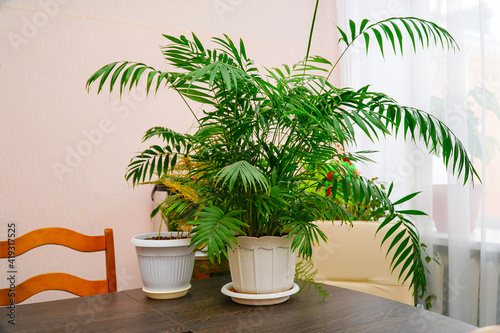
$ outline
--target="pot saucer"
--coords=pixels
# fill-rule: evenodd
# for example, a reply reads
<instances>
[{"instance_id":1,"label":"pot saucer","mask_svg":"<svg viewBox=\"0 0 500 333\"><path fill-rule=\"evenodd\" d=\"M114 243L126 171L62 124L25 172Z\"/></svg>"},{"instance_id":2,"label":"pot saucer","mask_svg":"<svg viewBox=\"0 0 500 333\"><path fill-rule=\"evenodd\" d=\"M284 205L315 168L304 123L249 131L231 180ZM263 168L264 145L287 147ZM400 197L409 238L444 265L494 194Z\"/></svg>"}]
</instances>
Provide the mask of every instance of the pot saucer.
<instances>
[{"instance_id":1,"label":"pot saucer","mask_svg":"<svg viewBox=\"0 0 500 333\"><path fill-rule=\"evenodd\" d=\"M144 286L142 290L146 293L146 294L148 298L155 299L173 299L182 297L187 294L188 290L191 288L191 284L187 287L183 288L179 290L160 292L147 290Z\"/></svg>"},{"instance_id":2,"label":"pot saucer","mask_svg":"<svg viewBox=\"0 0 500 333\"><path fill-rule=\"evenodd\" d=\"M291 289L283 292L264 294L249 294L236 292L233 287L233 283L231 282L226 284L222 287L221 292L225 295L230 297L234 302L245 305L253 305L255 306L270 305L282 303L288 300L290 296L296 293L300 290L299 286L295 282Z\"/></svg>"}]
</instances>

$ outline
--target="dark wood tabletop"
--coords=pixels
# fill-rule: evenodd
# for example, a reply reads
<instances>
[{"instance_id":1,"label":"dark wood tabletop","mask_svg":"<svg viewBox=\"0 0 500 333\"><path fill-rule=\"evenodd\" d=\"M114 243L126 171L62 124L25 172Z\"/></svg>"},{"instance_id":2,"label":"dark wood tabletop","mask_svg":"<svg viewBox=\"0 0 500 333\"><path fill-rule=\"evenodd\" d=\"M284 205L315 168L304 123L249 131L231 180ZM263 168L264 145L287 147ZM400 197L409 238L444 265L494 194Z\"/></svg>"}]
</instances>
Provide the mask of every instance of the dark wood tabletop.
<instances>
[{"instance_id":1,"label":"dark wood tabletop","mask_svg":"<svg viewBox=\"0 0 500 333\"><path fill-rule=\"evenodd\" d=\"M0 332L190 332L371 332L424 332L455 333L472 331L476 327L435 313L383 298L332 286L326 286L330 294L324 301L312 291L308 294L304 291L290 297L288 301L279 305L263 306L247 306L234 303L230 298L222 294L220 290L223 285L231 280L227 276L193 281L191 289L185 297L173 300L149 300L140 288L108 294L15 306L15 326L8 323L9 310L5 307L1 308L0 321Z\"/></svg>"}]
</instances>

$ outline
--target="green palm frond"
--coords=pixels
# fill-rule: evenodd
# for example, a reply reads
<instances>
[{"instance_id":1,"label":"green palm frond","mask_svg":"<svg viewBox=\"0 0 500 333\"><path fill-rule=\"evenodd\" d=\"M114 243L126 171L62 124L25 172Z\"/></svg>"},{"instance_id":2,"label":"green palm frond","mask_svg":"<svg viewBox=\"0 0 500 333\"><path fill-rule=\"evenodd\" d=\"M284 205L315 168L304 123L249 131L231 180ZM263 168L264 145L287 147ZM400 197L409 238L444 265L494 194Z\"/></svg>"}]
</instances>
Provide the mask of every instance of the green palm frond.
<instances>
[{"instance_id":1,"label":"green palm frond","mask_svg":"<svg viewBox=\"0 0 500 333\"><path fill-rule=\"evenodd\" d=\"M172 43L161 48L162 52L167 63L186 72L190 72L203 66L206 62L210 60L210 54L208 54L202 44L193 32L193 41L188 40L188 38L182 35L178 38L170 35L162 35Z\"/></svg>"},{"instance_id":2,"label":"green palm frond","mask_svg":"<svg viewBox=\"0 0 500 333\"><path fill-rule=\"evenodd\" d=\"M390 264L393 272L397 267L401 268L398 277L403 283L410 279L410 287L413 287L415 293L422 297L426 287L426 281L425 274L427 270L424 265L424 260L422 256L422 246L418 232L415 226L410 220L403 217L399 214L387 216L383 223L378 227L377 234L384 228L386 229L381 245L383 244L393 235L394 237L388 248L386 255L391 255L392 257Z\"/></svg>"},{"instance_id":3,"label":"green palm frond","mask_svg":"<svg viewBox=\"0 0 500 333\"><path fill-rule=\"evenodd\" d=\"M143 137L143 142L155 137L161 138L164 142L173 147L181 147L183 148L178 148L175 150L179 152L184 151L189 154L189 149L191 146L191 142L193 139L192 135L179 133L168 128L162 127L157 126L152 128L147 131Z\"/></svg>"},{"instance_id":4,"label":"green palm frond","mask_svg":"<svg viewBox=\"0 0 500 333\"><path fill-rule=\"evenodd\" d=\"M267 192L269 189L269 183L267 179L257 168L246 161L238 161L224 167L215 175L215 182L220 184L220 186L224 186L228 181L229 191L231 191L237 181L240 181L246 193L250 188L254 191L262 190Z\"/></svg>"},{"instance_id":5,"label":"green palm frond","mask_svg":"<svg viewBox=\"0 0 500 333\"><path fill-rule=\"evenodd\" d=\"M110 83L109 88L111 93L116 83L120 89L120 97L124 89L130 90L138 85L141 78L147 73L146 93L148 94L151 88L154 87L156 92L158 91L159 87L172 81L172 77L169 73L156 70L154 68L141 63L124 61L122 62L115 62L104 66L89 78L86 84L86 89L89 91L93 83L100 78L98 89L99 94L102 90L105 83L108 79Z\"/></svg>"},{"instance_id":6,"label":"green palm frond","mask_svg":"<svg viewBox=\"0 0 500 333\"><path fill-rule=\"evenodd\" d=\"M247 72L256 72L257 70L253 65L253 61L247 58L246 51L243 40L241 38L239 41L239 49L233 41L228 36L224 34L225 39L220 38L216 37L213 39L216 44L220 45L223 49L222 48L223 53L236 62L239 66L241 68Z\"/></svg>"},{"instance_id":7,"label":"green palm frond","mask_svg":"<svg viewBox=\"0 0 500 333\"><path fill-rule=\"evenodd\" d=\"M154 137L160 137L167 145L164 147L157 145L152 146L130 160L125 177L125 178L132 181L134 186L147 181L151 180L154 175L162 175L167 174L175 169L178 162L190 153L190 149L196 140L189 134L181 134L167 128L159 127L154 127L147 131L143 138L143 142Z\"/></svg>"},{"instance_id":8,"label":"green palm frond","mask_svg":"<svg viewBox=\"0 0 500 333\"><path fill-rule=\"evenodd\" d=\"M385 243L392 237L393 238L386 251L386 256L391 255L392 257L390 265L393 272L398 266L401 270L397 278L404 283L411 278L409 287L414 289L414 293L422 297L426 289L426 279L425 274L427 270L424 264L423 254L425 245L420 242L420 236L415 225L407 216L427 216L427 214L419 210L399 210L395 209L393 212L385 211L385 216L384 220L377 229L376 233L380 233L383 228L385 232L381 242L381 246ZM407 202L416 196L421 192L414 192L394 202L394 206ZM389 195L392 188L392 183L389 189Z\"/></svg>"},{"instance_id":9,"label":"green palm frond","mask_svg":"<svg viewBox=\"0 0 500 333\"><path fill-rule=\"evenodd\" d=\"M205 207L202 211L196 214L197 219L187 223L195 226L192 232L194 236L192 238L192 243L199 243L207 245L207 252L211 261L213 262L216 256L219 262L221 258L221 251L226 257L227 255L226 247L232 248L233 244L238 244L237 238L233 235L243 234L241 228L247 225L236 217L242 213L242 211L233 211L225 213L223 210L217 207Z\"/></svg>"},{"instance_id":10,"label":"green palm frond","mask_svg":"<svg viewBox=\"0 0 500 333\"><path fill-rule=\"evenodd\" d=\"M389 42L395 55L399 52L403 55L403 43L405 35L410 39L415 53L419 43L422 48L428 48L431 43L444 49L459 49L458 45L452 36L444 29L432 22L414 17L393 17L370 24L370 20L364 19L358 27L354 21L349 20L349 33L344 32L341 28L337 27L340 34L339 43L342 42L348 47L357 39L361 37L365 40L366 53L368 52L370 41L373 36L376 40L383 56L384 54L384 41Z\"/></svg>"},{"instance_id":11,"label":"green palm frond","mask_svg":"<svg viewBox=\"0 0 500 333\"><path fill-rule=\"evenodd\" d=\"M429 151L441 155L446 166L450 168L456 175L463 175L464 183L479 177L464 146L449 127L434 116L424 111L410 107L401 106L393 99L383 93L371 92L367 86L355 91L348 88L331 90L324 96L324 101L328 106L322 107L323 113L329 116L322 119L324 124L328 124L339 140L344 142L355 143L355 128L361 129L371 140L380 140L379 133L386 135L396 135L400 133L407 139L414 141L420 140L424 142Z\"/></svg>"},{"instance_id":12,"label":"green palm frond","mask_svg":"<svg viewBox=\"0 0 500 333\"><path fill-rule=\"evenodd\" d=\"M127 168L127 171L125 176L126 180L131 180L134 186L152 179L153 175L157 174L158 175L168 174L169 170L175 169L179 154L171 151L172 149L168 146L164 148L157 145L153 145L132 159Z\"/></svg>"},{"instance_id":13,"label":"green palm frond","mask_svg":"<svg viewBox=\"0 0 500 333\"><path fill-rule=\"evenodd\" d=\"M296 281L300 286L300 290L302 291L306 289L307 294L312 286L320 297L324 300L328 295L329 297L328 291L324 288L324 284L319 282L315 282L315 276L317 275L318 269L315 269L314 265L311 259L298 258L296 266L295 277Z\"/></svg>"},{"instance_id":14,"label":"green palm frond","mask_svg":"<svg viewBox=\"0 0 500 333\"><path fill-rule=\"evenodd\" d=\"M289 233L294 236L291 247L293 251L298 249L298 255L306 259L311 258L312 254L312 244L319 244L320 239L327 243L327 238L325 234L320 230L318 226L312 223L305 222L299 221L295 221L290 223L285 226L285 230L289 230Z\"/></svg>"}]
</instances>

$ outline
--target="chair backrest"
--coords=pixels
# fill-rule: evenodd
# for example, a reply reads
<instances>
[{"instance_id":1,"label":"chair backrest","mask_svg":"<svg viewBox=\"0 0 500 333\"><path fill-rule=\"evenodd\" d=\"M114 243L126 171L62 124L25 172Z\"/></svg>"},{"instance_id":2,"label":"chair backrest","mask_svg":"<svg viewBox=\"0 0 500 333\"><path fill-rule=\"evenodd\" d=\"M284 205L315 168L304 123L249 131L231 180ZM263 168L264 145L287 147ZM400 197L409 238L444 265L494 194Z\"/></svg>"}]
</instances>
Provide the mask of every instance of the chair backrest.
<instances>
[{"instance_id":1,"label":"chair backrest","mask_svg":"<svg viewBox=\"0 0 500 333\"><path fill-rule=\"evenodd\" d=\"M15 286L15 304L19 303L36 294L42 291L51 290L60 290L69 292L79 296L87 296L117 291L116 272L114 246L113 229L105 229L104 235L94 236L87 236L71 230L63 228L43 228L32 231L9 242L5 241L0 241L0 258L7 258L21 255L34 248L44 245L61 245L82 252L90 252L105 251L106 263L106 279L94 281L90 280L86 280L67 273L48 273L35 276ZM0 289L0 306L11 305L11 297L9 293L10 288Z\"/></svg>"},{"instance_id":2,"label":"chair backrest","mask_svg":"<svg viewBox=\"0 0 500 333\"><path fill-rule=\"evenodd\" d=\"M409 278L404 285L397 279L400 271L396 268L392 274L390 266L391 255L386 258L386 250L393 239L389 239L381 248L382 233L375 237L375 233L380 224L376 222L354 221L353 227L337 222L326 221L316 223L329 239L327 244L322 243L318 246L313 246L313 262L318 271L314 280L328 284L359 291L387 298L411 305L414 305L413 291L409 287Z\"/></svg>"}]
</instances>

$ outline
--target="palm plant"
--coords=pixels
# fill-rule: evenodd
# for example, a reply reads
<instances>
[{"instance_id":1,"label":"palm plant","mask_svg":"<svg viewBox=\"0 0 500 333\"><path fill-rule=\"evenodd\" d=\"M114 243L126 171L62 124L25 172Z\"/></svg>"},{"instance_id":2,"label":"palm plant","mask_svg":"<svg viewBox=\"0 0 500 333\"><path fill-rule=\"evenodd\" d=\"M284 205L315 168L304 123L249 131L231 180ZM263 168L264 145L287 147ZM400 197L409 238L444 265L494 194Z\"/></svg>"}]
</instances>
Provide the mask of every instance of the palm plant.
<instances>
[{"instance_id":1,"label":"palm plant","mask_svg":"<svg viewBox=\"0 0 500 333\"><path fill-rule=\"evenodd\" d=\"M455 50L458 45L447 31L429 21L409 17L388 19L372 24L364 19L358 27L352 20L347 33L340 29L340 43L347 47L336 63L319 56L309 56L309 42L306 57L295 65L264 70L264 75L248 56L243 41L235 42L226 35L212 38L215 48L206 48L193 32L191 38L163 35L171 43L161 49L171 70L158 70L142 63L124 61L105 65L88 79L87 90L97 81L99 94L108 81L110 91L119 86L120 94L144 81L147 93L162 87L173 89L183 98L196 121L195 133L178 133L166 127L155 127L146 132L144 141L157 136L163 140L165 146L153 145L131 159L125 178L137 186L156 177L171 189L172 195L167 198L165 214L171 219L186 219L194 226L192 243L206 245L211 260L218 259L237 243L237 235L256 236L289 234L295 236L292 246L304 258L310 258L313 244L327 237L311 222L339 217L348 222L349 216L342 206L310 188L318 189L325 185L326 173L333 170L324 163L333 158L347 158L352 161L368 161L365 152L344 152L343 147L356 145L355 128L374 140L399 133L408 141L421 139L430 151L441 154L445 164L466 181L478 176L465 149L450 129L435 117L421 110L400 105L386 94L370 90L368 86L358 89L335 87L328 79L343 55L357 39L364 39L367 50L371 40L376 40L379 51L384 52L384 43L389 43L394 53L403 53L403 37L410 39L414 48L428 47L431 43ZM361 204L376 199L387 214L382 226L389 235L397 229L390 222L399 214L386 193L377 185L362 177L353 177L348 168L339 165L333 166L340 177L331 189L341 188L345 199ZM410 278L415 290L425 290L425 277L419 237L412 223L398 222L407 228L396 239L393 268L399 265L410 272L402 278ZM170 171L185 157L193 162L188 176L178 177ZM194 112L190 100L204 106L200 115ZM320 173L312 174L307 171L315 169Z\"/></svg>"}]
</instances>

